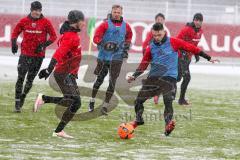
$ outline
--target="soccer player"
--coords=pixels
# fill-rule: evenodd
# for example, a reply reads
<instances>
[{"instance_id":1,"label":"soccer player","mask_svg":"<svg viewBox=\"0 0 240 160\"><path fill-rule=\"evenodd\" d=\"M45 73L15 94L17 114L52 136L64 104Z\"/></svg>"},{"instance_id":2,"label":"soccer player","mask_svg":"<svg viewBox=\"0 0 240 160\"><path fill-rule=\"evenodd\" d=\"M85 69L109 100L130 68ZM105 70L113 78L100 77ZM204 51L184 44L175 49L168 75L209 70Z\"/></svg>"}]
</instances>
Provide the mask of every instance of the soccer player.
<instances>
[{"instance_id":1,"label":"soccer player","mask_svg":"<svg viewBox=\"0 0 240 160\"><path fill-rule=\"evenodd\" d=\"M151 42L153 40L153 36L151 31L150 30L147 34L146 38L143 43L142 46L142 50L143 56L145 52L147 47ZM158 13L155 17L155 23L159 23L164 24L165 22L165 18L164 14L160 13ZM154 103L157 104L158 104L159 100L159 96L154 96Z\"/></svg>"},{"instance_id":2,"label":"soccer player","mask_svg":"<svg viewBox=\"0 0 240 160\"><path fill-rule=\"evenodd\" d=\"M179 70L178 81L181 81L182 77L183 79L181 86L180 97L178 101L179 105L189 105L189 102L185 99L185 95L187 90L188 85L191 79L190 71L189 66L191 62L192 54L190 53L186 53L186 51L180 50L179 66ZM181 30L177 36L177 38L181 39L194 45L197 46L200 41L201 37L203 33L202 26L203 19L203 15L200 13L196 13L193 18L193 22L189 23L187 23L185 27ZM197 55L195 55L196 62L200 61L199 60L199 56Z\"/></svg>"},{"instance_id":3,"label":"soccer player","mask_svg":"<svg viewBox=\"0 0 240 160\"><path fill-rule=\"evenodd\" d=\"M80 11L74 10L69 12L68 17L68 21L65 21L60 30L61 34L62 34L58 42L59 47L55 52L48 67L48 68L41 70L39 74L39 79L43 78L47 79L54 69L53 75L58 85L62 92L63 97L55 97L47 96L42 94L38 94L34 107L34 112L38 111L44 103L49 103L60 104L63 106L68 107L63 114L62 119L53 133L53 136L57 136L65 138L74 138L64 132L65 126L69 123L81 105L80 93L76 81L77 76L78 78L78 71L80 66L81 56L81 49L80 38L78 34L85 25L84 18L84 14ZM66 105L65 101L71 101Z\"/></svg>"},{"instance_id":4,"label":"soccer player","mask_svg":"<svg viewBox=\"0 0 240 160\"><path fill-rule=\"evenodd\" d=\"M57 37L53 27L51 23L48 19L43 16L42 11L42 6L40 2L36 1L31 3L31 10L30 14L26 17L21 19L17 24L13 31L11 36L12 48L12 54L16 54L18 50L17 39L21 32L23 35L23 40L21 44L21 54L19 58L17 70L18 70L18 76L15 88L15 112L20 112L25 100L26 96L32 87L35 78L40 68L44 58L45 54L46 47L47 47L55 41ZM23 84L26 77L26 83L23 89ZM49 39L46 38L50 35Z\"/></svg>"},{"instance_id":5,"label":"soccer player","mask_svg":"<svg viewBox=\"0 0 240 160\"><path fill-rule=\"evenodd\" d=\"M143 81L143 85L135 101L135 106L136 120L132 123L135 129L139 125L143 125L144 121L142 116L144 109L143 105L146 100L156 95L163 94L163 99L165 107L164 113L165 125L165 135L167 136L171 133L175 126L175 121L173 121L173 108L172 104L174 99L175 99L177 78L178 74L178 50L184 50L193 54L197 54L203 57L209 61L213 63L218 60L212 60L210 56L205 53L198 48L191 44L179 39L173 38L167 36L163 26L161 23L155 23L152 28L153 41L151 43L147 48L141 63L136 71L133 75L128 77L128 82L130 83L136 79L140 75L141 75L151 62L151 66L149 74L146 80Z\"/></svg>"},{"instance_id":6,"label":"soccer player","mask_svg":"<svg viewBox=\"0 0 240 160\"><path fill-rule=\"evenodd\" d=\"M102 84L109 71L109 85L107 89L106 96L103 104L101 110L104 115L107 115L107 109L109 105L110 100L114 92L116 82L120 72L123 60L123 58L128 58L128 51L130 47L132 36L132 31L128 23L123 20L122 13L123 8L119 5L113 5L110 17L106 20L102 22L96 30L93 41L97 46L99 52L97 60L97 65L94 72L97 76L97 78L93 86L92 95L89 105L89 112L94 111L95 100L98 90Z\"/></svg>"},{"instance_id":7,"label":"soccer player","mask_svg":"<svg viewBox=\"0 0 240 160\"><path fill-rule=\"evenodd\" d=\"M147 34L146 39L143 41L142 46L142 50L143 56L145 52L147 47L153 39L153 36L151 31L150 30ZM165 18L164 14L160 13L158 13L155 17L155 23L158 23L165 24Z\"/></svg>"}]
</instances>

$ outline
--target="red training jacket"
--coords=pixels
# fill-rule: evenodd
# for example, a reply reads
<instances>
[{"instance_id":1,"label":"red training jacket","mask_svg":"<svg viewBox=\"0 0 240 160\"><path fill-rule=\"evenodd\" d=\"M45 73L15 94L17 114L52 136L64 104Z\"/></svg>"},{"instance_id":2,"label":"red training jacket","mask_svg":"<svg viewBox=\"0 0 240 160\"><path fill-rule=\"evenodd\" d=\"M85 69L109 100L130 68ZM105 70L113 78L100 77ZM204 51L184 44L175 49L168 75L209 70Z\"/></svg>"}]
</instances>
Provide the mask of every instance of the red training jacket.
<instances>
[{"instance_id":1,"label":"red training jacket","mask_svg":"<svg viewBox=\"0 0 240 160\"><path fill-rule=\"evenodd\" d=\"M72 31L68 31L61 35L61 36L58 42L58 48L55 52L53 56L53 58L57 60L57 63L54 71L57 73L68 73L76 75L78 74L79 66L80 68L81 56L81 51L80 38L77 32Z\"/></svg>"},{"instance_id":2,"label":"red training jacket","mask_svg":"<svg viewBox=\"0 0 240 160\"><path fill-rule=\"evenodd\" d=\"M191 23L189 23L181 30L180 30L179 34L177 36L178 39L181 39L194 45L197 46L200 41L201 37L203 33L203 30L201 28L197 31L194 30L193 26L191 26ZM190 59L191 59L192 55L193 54L188 54Z\"/></svg>"},{"instance_id":3,"label":"red training jacket","mask_svg":"<svg viewBox=\"0 0 240 160\"><path fill-rule=\"evenodd\" d=\"M39 44L45 43L47 40L47 35L49 34L50 36L48 40L52 42L54 42L57 38L56 34L52 25L50 21L46 18L42 16L41 17L40 19L35 20L30 17L30 15L26 17L21 19L17 24L12 33L11 38L12 39L17 39L21 32L23 32L23 40L21 44L21 54L32 57L44 57L45 55L45 49L44 51L37 54L36 55L35 51Z\"/></svg>"}]
</instances>

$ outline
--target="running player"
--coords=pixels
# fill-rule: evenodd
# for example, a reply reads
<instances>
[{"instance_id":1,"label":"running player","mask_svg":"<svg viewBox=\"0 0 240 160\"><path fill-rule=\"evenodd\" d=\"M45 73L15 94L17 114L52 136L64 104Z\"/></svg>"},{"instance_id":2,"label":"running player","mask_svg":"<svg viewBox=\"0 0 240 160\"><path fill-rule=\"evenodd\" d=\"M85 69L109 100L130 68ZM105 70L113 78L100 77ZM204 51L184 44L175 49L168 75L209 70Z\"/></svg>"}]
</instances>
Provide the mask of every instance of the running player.
<instances>
[{"instance_id":1,"label":"running player","mask_svg":"<svg viewBox=\"0 0 240 160\"><path fill-rule=\"evenodd\" d=\"M17 39L21 32L23 35L23 39L21 45L21 54L19 58L17 70L18 70L18 76L15 88L15 112L20 112L25 100L26 95L27 95L32 87L35 78L40 68L42 63L45 56L45 52L46 48L56 40L56 34L53 27L51 23L48 19L43 16L42 11L42 5L39 1L31 2L31 10L30 14L26 17L21 19L17 24L13 31L11 36L12 48L12 54L16 54L18 50ZM26 83L23 88L23 84L26 77ZM48 34L50 36L48 40L47 38Z\"/></svg>"}]
</instances>

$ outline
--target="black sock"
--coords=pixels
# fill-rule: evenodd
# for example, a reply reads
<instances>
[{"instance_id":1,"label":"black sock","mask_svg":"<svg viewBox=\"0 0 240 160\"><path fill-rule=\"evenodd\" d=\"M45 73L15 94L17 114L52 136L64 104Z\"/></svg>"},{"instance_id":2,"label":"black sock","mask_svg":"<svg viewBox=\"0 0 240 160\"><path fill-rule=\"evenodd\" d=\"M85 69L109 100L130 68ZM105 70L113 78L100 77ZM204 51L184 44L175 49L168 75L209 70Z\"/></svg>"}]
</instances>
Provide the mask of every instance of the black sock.
<instances>
[{"instance_id":1,"label":"black sock","mask_svg":"<svg viewBox=\"0 0 240 160\"><path fill-rule=\"evenodd\" d=\"M172 119L173 117L173 108L172 103L173 101L172 100L168 100L164 99L164 103L165 107L164 112L164 118L166 126Z\"/></svg>"},{"instance_id":2,"label":"black sock","mask_svg":"<svg viewBox=\"0 0 240 160\"><path fill-rule=\"evenodd\" d=\"M181 85L180 98L178 99L183 100L185 99L185 96L189 82L190 81L187 81L184 79Z\"/></svg>"},{"instance_id":3,"label":"black sock","mask_svg":"<svg viewBox=\"0 0 240 160\"><path fill-rule=\"evenodd\" d=\"M22 107L25 101L26 95L25 93L22 93L20 97L20 106Z\"/></svg>"},{"instance_id":4,"label":"black sock","mask_svg":"<svg viewBox=\"0 0 240 160\"><path fill-rule=\"evenodd\" d=\"M43 95L42 98L45 103L52 103L59 104L63 98L64 97L52 97Z\"/></svg>"},{"instance_id":5,"label":"black sock","mask_svg":"<svg viewBox=\"0 0 240 160\"><path fill-rule=\"evenodd\" d=\"M183 77L183 81L181 85L180 100L184 100L185 99L185 95L187 90L187 88L191 79L191 78L190 74L188 74Z\"/></svg>"},{"instance_id":6,"label":"black sock","mask_svg":"<svg viewBox=\"0 0 240 160\"><path fill-rule=\"evenodd\" d=\"M55 131L57 133L61 132L64 128L66 125L66 123L62 121L58 124L58 125Z\"/></svg>"}]
</instances>

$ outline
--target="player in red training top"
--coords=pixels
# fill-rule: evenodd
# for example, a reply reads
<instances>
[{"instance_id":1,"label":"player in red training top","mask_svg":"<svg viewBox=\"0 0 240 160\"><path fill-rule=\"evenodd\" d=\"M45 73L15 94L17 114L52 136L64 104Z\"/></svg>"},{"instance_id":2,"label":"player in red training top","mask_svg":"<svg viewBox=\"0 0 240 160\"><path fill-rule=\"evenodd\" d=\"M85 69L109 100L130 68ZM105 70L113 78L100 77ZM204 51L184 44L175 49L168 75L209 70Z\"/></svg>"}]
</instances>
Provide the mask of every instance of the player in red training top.
<instances>
[{"instance_id":1,"label":"player in red training top","mask_svg":"<svg viewBox=\"0 0 240 160\"><path fill-rule=\"evenodd\" d=\"M18 76L15 88L15 112L20 112L25 100L26 96L32 87L33 82L40 68L42 63L45 56L45 51L46 47L53 43L57 39L56 34L53 27L51 23L48 19L43 16L42 11L42 4L37 1L31 3L31 10L30 14L26 17L21 19L17 24L13 31L11 36L12 48L12 54L16 54L18 50L17 39L20 34L23 33L23 39L21 43L21 54L19 58L18 65ZM23 86L24 81L26 76L26 83L24 87ZM49 38L47 38L49 34Z\"/></svg>"}]
</instances>

